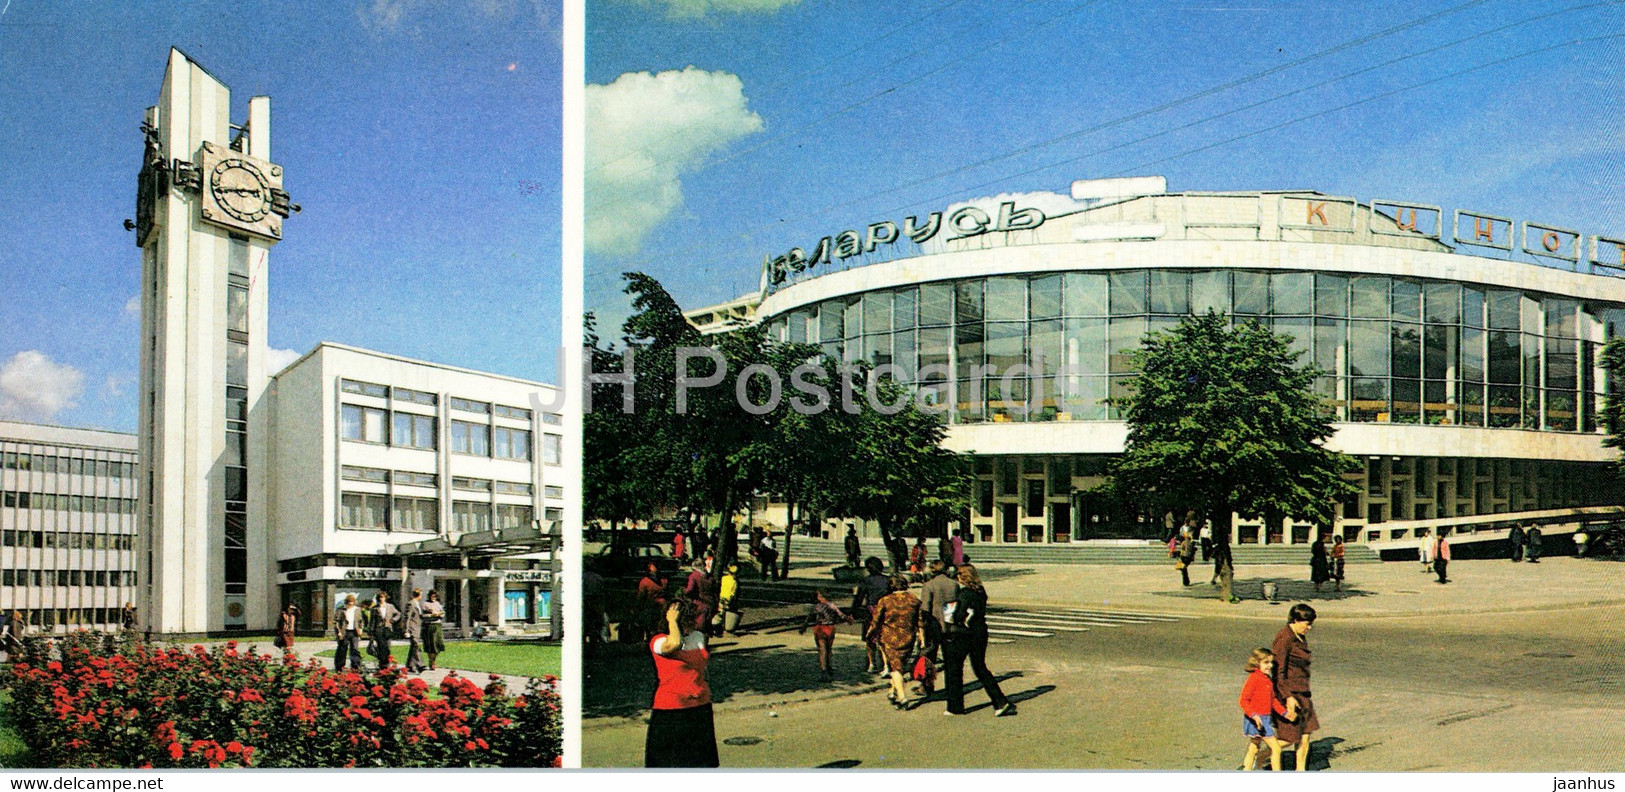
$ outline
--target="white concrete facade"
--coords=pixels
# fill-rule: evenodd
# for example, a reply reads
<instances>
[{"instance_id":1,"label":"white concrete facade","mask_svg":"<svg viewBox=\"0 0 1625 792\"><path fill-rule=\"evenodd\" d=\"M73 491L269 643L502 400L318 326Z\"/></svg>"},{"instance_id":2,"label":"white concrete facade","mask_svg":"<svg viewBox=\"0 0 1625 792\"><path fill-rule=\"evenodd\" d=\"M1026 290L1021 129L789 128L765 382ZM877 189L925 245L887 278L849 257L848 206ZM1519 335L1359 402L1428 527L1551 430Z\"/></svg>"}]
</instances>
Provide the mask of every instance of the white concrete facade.
<instances>
[{"instance_id":1,"label":"white concrete facade","mask_svg":"<svg viewBox=\"0 0 1625 792\"><path fill-rule=\"evenodd\" d=\"M75 629L115 629L120 626L122 607L135 601L139 579L136 572L137 438L131 434L0 421L0 612L19 612L30 630L60 633Z\"/></svg>"}]
</instances>

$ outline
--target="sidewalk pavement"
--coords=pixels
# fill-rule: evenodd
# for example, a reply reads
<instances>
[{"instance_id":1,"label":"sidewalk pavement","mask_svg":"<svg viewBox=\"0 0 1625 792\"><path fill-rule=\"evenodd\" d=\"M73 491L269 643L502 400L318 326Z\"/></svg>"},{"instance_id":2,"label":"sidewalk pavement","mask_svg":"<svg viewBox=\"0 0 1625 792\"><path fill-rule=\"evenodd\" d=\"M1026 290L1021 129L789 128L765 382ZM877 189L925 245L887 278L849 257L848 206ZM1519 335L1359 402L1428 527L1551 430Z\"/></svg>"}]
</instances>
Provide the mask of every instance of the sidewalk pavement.
<instances>
[{"instance_id":1,"label":"sidewalk pavement","mask_svg":"<svg viewBox=\"0 0 1625 792\"><path fill-rule=\"evenodd\" d=\"M1401 617L1525 611L1625 603L1625 562L1550 556L1535 564L1490 559L1453 561L1447 568L1450 584L1440 584L1431 572L1424 574L1418 561L1403 561L1350 565L1341 592L1328 582L1315 592L1307 565L1237 565L1233 593L1244 601L1232 605L1219 600L1217 586L1209 585L1213 566L1199 561L1190 569L1193 586L1184 587L1172 562L1165 566L996 563L976 564L987 586L991 607L1079 607L1138 611L1190 616L1213 615L1280 620L1284 609L1297 601L1336 611L1339 618ZM804 586L815 580L827 583L831 599L843 605L852 584L835 584L827 564L792 569L791 580ZM753 588L767 584L756 581L741 581L741 599L750 602ZM1276 601L1263 599L1263 583L1276 582Z\"/></svg>"}]
</instances>

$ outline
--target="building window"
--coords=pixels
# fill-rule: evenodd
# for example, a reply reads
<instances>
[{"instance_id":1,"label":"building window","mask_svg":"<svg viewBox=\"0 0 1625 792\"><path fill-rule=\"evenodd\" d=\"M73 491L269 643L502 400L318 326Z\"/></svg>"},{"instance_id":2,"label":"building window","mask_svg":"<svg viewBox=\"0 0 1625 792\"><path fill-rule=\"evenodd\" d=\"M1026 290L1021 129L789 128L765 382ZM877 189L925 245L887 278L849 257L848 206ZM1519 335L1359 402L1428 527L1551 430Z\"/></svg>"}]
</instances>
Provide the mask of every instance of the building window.
<instances>
[{"instance_id":1,"label":"building window","mask_svg":"<svg viewBox=\"0 0 1625 792\"><path fill-rule=\"evenodd\" d=\"M532 518L532 509L529 505L497 504L495 508L496 514L496 527L500 529L520 528L530 525Z\"/></svg>"},{"instance_id":2,"label":"building window","mask_svg":"<svg viewBox=\"0 0 1625 792\"><path fill-rule=\"evenodd\" d=\"M544 464L555 465L562 464L562 436L554 434L544 434L542 444L542 460Z\"/></svg>"},{"instance_id":3,"label":"building window","mask_svg":"<svg viewBox=\"0 0 1625 792\"><path fill-rule=\"evenodd\" d=\"M545 498L564 498L564 488L561 486L548 485L543 488L543 494Z\"/></svg>"},{"instance_id":4,"label":"building window","mask_svg":"<svg viewBox=\"0 0 1625 792\"><path fill-rule=\"evenodd\" d=\"M529 421L532 416L531 410L501 405L494 405L494 413L499 417Z\"/></svg>"},{"instance_id":5,"label":"building window","mask_svg":"<svg viewBox=\"0 0 1625 792\"><path fill-rule=\"evenodd\" d=\"M400 471L396 471L393 475L394 482L398 485L425 487L436 487L438 480L437 474Z\"/></svg>"},{"instance_id":6,"label":"building window","mask_svg":"<svg viewBox=\"0 0 1625 792\"><path fill-rule=\"evenodd\" d=\"M501 459L530 460L530 431L501 427L497 427L494 431L493 456Z\"/></svg>"},{"instance_id":7,"label":"building window","mask_svg":"<svg viewBox=\"0 0 1625 792\"><path fill-rule=\"evenodd\" d=\"M492 484L491 480L466 477L453 477L451 486L455 489L477 491L490 492Z\"/></svg>"},{"instance_id":8,"label":"building window","mask_svg":"<svg viewBox=\"0 0 1625 792\"><path fill-rule=\"evenodd\" d=\"M497 481L497 492L506 495L529 495L531 491L530 485L519 481Z\"/></svg>"},{"instance_id":9,"label":"building window","mask_svg":"<svg viewBox=\"0 0 1625 792\"><path fill-rule=\"evenodd\" d=\"M563 520L563 509L558 507L548 507L544 509L544 519L551 522Z\"/></svg>"},{"instance_id":10,"label":"building window","mask_svg":"<svg viewBox=\"0 0 1625 792\"><path fill-rule=\"evenodd\" d=\"M387 530L388 501L387 496L381 494L343 493L341 497L341 527L351 529L374 530Z\"/></svg>"},{"instance_id":11,"label":"building window","mask_svg":"<svg viewBox=\"0 0 1625 792\"><path fill-rule=\"evenodd\" d=\"M542 418L542 423L549 425L563 425L563 416L558 413L543 413Z\"/></svg>"},{"instance_id":12,"label":"building window","mask_svg":"<svg viewBox=\"0 0 1625 792\"><path fill-rule=\"evenodd\" d=\"M491 406L489 403L454 397L450 398L450 407L455 410L474 413L487 414L491 413Z\"/></svg>"},{"instance_id":13,"label":"building window","mask_svg":"<svg viewBox=\"0 0 1625 792\"><path fill-rule=\"evenodd\" d=\"M386 483L388 479L388 471L383 469L354 466L341 466L341 475L343 479L381 483Z\"/></svg>"},{"instance_id":14,"label":"building window","mask_svg":"<svg viewBox=\"0 0 1625 792\"><path fill-rule=\"evenodd\" d=\"M453 533L471 533L491 530L491 505L486 503L463 501L454 501L452 506L453 526Z\"/></svg>"},{"instance_id":15,"label":"building window","mask_svg":"<svg viewBox=\"0 0 1625 792\"><path fill-rule=\"evenodd\" d=\"M484 457L489 455L490 426L456 420L451 420L450 425L450 434L451 450L455 453L467 454Z\"/></svg>"},{"instance_id":16,"label":"building window","mask_svg":"<svg viewBox=\"0 0 1625 792\"><path fill-rule=\"evenodd\" d=\"M341 437L348 440L384 444L388 443L388 424L386 411L381 409L348 404L343 404L341 411Z\"/></svg>"},{"instance_id":17,"label":"building window","mask_svg":"<svg viewBox=\"0 0 1625 792\"><path fill-rule=\"evenodd\" d=\"M392 444L398 447L407 447L432 450L436 448L435 435L435 417L401 412L396 412L393 416L393 427Z\"/></svg>"},{"instance_id":18,"label":"building window","mask_svg":"<svg viewBox=\"0 0 1625 792\"><path fill-rule=\"evenodd\" d=\"M437 404L436 394L396 387L391 389L393 400L432 406Z\"/></svg>"},{"instance_id":19,"label":"building window","mask_svg":"<svg viewBox=\"0 0 1625 792\"><path fill-rule=\"evenodd\" d=\"M399 531L438 533L438 510L437 501L433 499L398 497L394 499L393 529Z\"/></svg>"},{"instance_id":20,"label":"building window","mask_svg":"<svg viewBox=\"0 0 1625 792\"><path fill-rule=\"evenodd\" d=\"M387 397L389 390L386 386L353 380L344 379L340 382L342 391L381 398Z\"/></svg>"}]
</instances>

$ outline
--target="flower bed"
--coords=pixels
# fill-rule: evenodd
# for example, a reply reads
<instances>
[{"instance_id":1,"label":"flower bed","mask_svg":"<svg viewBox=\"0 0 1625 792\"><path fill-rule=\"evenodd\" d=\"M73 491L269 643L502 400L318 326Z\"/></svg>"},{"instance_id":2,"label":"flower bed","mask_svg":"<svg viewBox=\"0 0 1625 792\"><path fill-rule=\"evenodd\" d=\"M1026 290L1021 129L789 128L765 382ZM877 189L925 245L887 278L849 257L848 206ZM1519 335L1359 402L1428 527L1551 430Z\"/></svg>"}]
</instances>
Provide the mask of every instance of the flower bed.
<instances>
[{"instance_id":1,"label":"flower bed","mask_svg":"<svg viewBox=\"0 0 1625 792\"><path fill-rule=\"evenodd\" d=\"M56 641L30 640L5 678L13 693L13 720L37 767L557 767L561 749L560 706L553 679L534 680L523 694L511 697L496 680L483 688L466 678L450 675L439 685L440 698L428 698L429 685L395 667L376 673L334 672L317 661L303 664L290 655L279 659L228 643L215 649L160 647L83 631Z\"/></svg>"}]
</instances>

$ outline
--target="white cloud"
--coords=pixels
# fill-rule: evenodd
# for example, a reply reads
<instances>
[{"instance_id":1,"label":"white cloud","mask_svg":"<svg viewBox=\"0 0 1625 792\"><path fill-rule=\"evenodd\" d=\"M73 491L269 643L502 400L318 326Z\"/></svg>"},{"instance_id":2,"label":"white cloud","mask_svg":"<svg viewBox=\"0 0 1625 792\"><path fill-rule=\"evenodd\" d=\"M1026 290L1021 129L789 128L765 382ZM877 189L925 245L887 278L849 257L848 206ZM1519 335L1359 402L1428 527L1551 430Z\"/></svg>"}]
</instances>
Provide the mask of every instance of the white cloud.
<instances>
[{"instance_id":1,"label":"white cloud","mask_svg":"<svg viewBox=\"0 0 1625 792\"><path fill-rule=\"evenodd\" d=\"M44 354L35 350L26 350L17 353L0 368L0 419L49 422L62 410L76 406L76 401L83 391L84 374L72 366L55 364Z\"/></svg>"},{"instance_id":2,"label":"white cloud","mask_svg":"<svg viewBox=\"0 0 1625 792\"><path fill-rule=\"evenodd\" d=\"M797 4L800 0L642 0L645 5L665 6L669 17L678 18L697 18L706 16L712 12L723 13L771 13L786 7Z\"/></svg>"},{"instance_id":3,"label":"white cloud","mask_svg":"<svg viewBox=\"0 0 1625 792\"><path fill-rule=\"evenodd\" d=\"M267 348L266 369L267 376L274 376L299 359L303 355L294 349L287 349Z\"/></svg>"},{"instance_id":4,"label":"white cloud","mask_svg":"<svg viewBox=\"0 0 1625 792\"><path fill-rule=\"evenodd\" d=\"M141 297L139 293L131 296L125 304L124 309L125 315L130 318L139 319L141 310Z\"/></svg>"},{"instance_id":5,"label":"white cloud","mask_svg":"<svg viewBox=\"0 0 1625 792\"><path fill-rule=\"evenodd\" d=\"M587 138L586 151L588 210L585 243L595 253L625 256L638 252L648 234L683 204L681 175L699 169L710 155L763 128L762 118L747 108L741 79L734 74L689 68L678 71L626 73L607 85L588 85L586 91Z\"/></svg>"},{"instance_id":6,"label":"white cloud","mask_svg":"<svg viewBox=\"0 0 1625 792\"><path fill-rule=\"evenodd\" d=\"M100 397L105 401L116 401L124 395L126 389L137 382L137 377L132 374L109 374L105 379L101 388Z\"/></svg>"},{"instance_id":7,"label":"white cloud","mask_svg":"<svg viewBox=\"0 0 1625 792\"><path fill-rule=\"evenodd\" d=\"M363 27L377 35L386 36L405 35L411 37L426 35L443 35L453 28L489 29L494 26L525 24L528 18L540 31L555 31L558 27L556 4L540 0L475 0L460 4L439 3L434 0L368 0L357 7L357 14Z\"/></svg>"}]
</instances>

